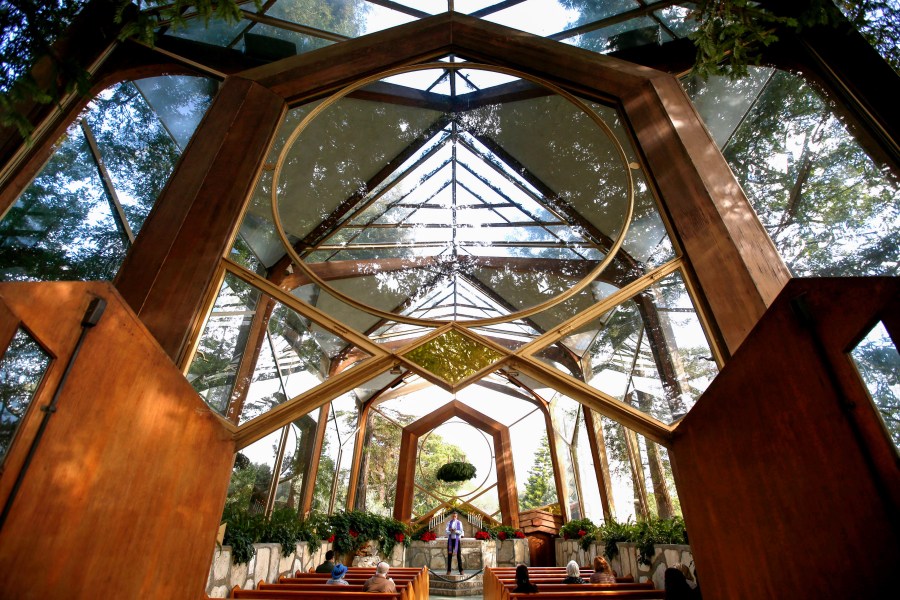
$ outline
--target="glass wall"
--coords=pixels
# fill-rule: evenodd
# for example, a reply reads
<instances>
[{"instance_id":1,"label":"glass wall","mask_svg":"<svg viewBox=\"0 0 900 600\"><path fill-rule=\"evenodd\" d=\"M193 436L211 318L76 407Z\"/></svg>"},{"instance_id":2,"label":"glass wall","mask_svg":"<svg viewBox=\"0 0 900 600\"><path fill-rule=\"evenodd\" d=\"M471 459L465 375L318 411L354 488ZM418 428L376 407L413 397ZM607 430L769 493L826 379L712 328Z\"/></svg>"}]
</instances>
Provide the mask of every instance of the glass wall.
<instances>
[{"instance_id":1,"label":"glass wall","mask_svg":"<svg viewBox=\"0 0 900 600\"><path fill-rule=\"evenodd\" d=\"M180 155L212 100L218 86L213 80L176 76L167 76L118 84L106 90L93 99L84 113L66 132L47 164L0 222L0 280L112 280L130 247L171 174Z\"/></svg>"}]
</instances>

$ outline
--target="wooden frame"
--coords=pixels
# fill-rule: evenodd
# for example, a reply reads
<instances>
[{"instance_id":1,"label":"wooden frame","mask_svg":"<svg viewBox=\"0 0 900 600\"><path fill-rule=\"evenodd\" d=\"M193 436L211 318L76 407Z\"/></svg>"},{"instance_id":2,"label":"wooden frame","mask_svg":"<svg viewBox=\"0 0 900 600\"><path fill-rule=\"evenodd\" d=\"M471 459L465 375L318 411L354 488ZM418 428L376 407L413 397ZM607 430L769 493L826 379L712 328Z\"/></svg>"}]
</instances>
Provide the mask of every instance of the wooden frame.
<instances>
[{"instance_id":1,"label":"wooden frame","mask_svg":"<svg viewBox=\"0 0 900 600\"><path fill-rule=\"evenodd\" d=\"M456 399L440 408L404 427L402 433L398 474L397 493L394 506L394 518L406 522L411 519L414 490L415 472L419 438L451 418L456 417L493 436L497 479L498 496L503 525L518 527L518 518L519 510L512 455L508 428Z\"/></svg>"}]
</instances>

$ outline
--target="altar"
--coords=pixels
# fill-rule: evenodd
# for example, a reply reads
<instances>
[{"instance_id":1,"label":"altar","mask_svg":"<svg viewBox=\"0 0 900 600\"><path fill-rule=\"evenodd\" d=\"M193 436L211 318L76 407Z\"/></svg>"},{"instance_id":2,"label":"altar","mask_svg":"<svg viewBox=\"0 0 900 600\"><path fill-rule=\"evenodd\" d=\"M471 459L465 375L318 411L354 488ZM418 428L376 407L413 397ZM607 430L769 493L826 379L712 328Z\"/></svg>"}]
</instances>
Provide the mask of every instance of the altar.
<instances>
[{"instance_id":1,"label":"altar","mask_svg":"<svg viewBox=\"0 0 900 600\"><path fill-rule=\"evenodd\" d=\"M461 551L463 567L466 571L473 572L488 567L513 566L530 563L528 543L526 539L492 540L483 541L464 537L461 541ZM432 542L413 541L406 550L406 566L419 568L426 566L439 575L447 571L447 537L441 537ZM456 561L455 556L453 561L454 573L456 572Z\"/></svg>"}]
</instances>

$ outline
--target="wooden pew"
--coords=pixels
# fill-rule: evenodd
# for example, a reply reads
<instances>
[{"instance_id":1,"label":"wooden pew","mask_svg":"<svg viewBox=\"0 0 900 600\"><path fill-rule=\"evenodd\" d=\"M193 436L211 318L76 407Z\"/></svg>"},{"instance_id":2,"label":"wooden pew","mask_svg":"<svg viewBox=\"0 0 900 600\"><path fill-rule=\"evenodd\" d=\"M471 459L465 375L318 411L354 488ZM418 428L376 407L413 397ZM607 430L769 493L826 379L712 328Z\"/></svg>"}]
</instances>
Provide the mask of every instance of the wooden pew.
<instances>
[{"instance_id":1,"label":"wooden pew","mask_svg":"<svg viewBox=\"0 0 900 600\"><path fill-rule=\"evenodd\" d=\"M610 592L615 593L619 592L628 593L621 598L637 598L644 597L627 594L648 592L648 598L664 597L664 591L662 596L658 596L652 582L635 583L632 576L617 578L616 584L562 584L567 574L564 567L543 567L541 568L529 568L529 581L539 587L539 593L529 596L560 594L580 596L586 593L603 592L596 597L610 597L614 598L618 596L609 596ZM484 579L484 600L507 600L521 595L511 594L515 586L515 567L486 568ZM583 569L579 574L587 581L594 570Z\"/></svg>"},{"instance_id":2,"label":"wooden pew","mask_svg":"<svg viewBox=\"0 0 900 600\"><path fill-rule=\"evenodd\" d=\"M396 584L398 592L402 590L406 592L410 600L428 600L430 579L427 569L420 568L392 567L388 575ZM293 577L280 577L278 584L262 584L257 588L269 590L274 586L283 584L289 586L322 586L332 577L327 573L304 573L298 570ZM349 586L328 586L328 589L339 589L344 590L358 586L360 590L363 583L375 574L375 567L350 567L343 579L348 582ZM305 589L295 591L310 591Z\"/></svg>"},{"instance_id":3,"label":"wooden pew","mask_svg":"<svg viewBox=\"0 0 900 600\"><path fill-rule=\"evenodd\" d=\"M273 590L245 590L235 586L231 593L231 598L240 599L299 600L328 600L334 597L336 589L344 586L326 586L322 585L322 591L295 591ZM408 600L408 595L404 592L392 593L379 593L356 591L337 591L343 600Z\"/></svg>"}]
</instances>

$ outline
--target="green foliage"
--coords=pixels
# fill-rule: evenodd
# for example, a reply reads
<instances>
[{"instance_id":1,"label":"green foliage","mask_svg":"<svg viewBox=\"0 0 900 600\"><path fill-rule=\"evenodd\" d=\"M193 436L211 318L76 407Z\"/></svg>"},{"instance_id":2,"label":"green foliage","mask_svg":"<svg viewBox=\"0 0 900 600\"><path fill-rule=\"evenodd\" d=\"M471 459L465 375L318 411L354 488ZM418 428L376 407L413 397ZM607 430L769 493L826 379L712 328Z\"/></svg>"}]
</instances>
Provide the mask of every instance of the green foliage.
<instances>
[{"instance_id":1,"label":"green foliage","mask_svg":"<svg viewBox=\"0 0 900 600\"><path fill-rule=\"evenodd\" d=\"M265 542L272 543L277 543L281 545L281 552L284 557L290 556L294 553L297 542L301 540L300 532L302 523L294 509L282 508L273 511L268 521L262 538Z\"/></svg>"},{"instance_id":2,"label":"green foliage","mask_svg":"<svg viewBox=\"0 0 900 600\"><path fill-rule=\"evenodd\" d=\"M266 529L266 518L261 514L251 514L244 510L226 508L222 521L227 524L223 544L232 547L232 560L235 564L246 563L255 555L253 544L260 542Z\"/></svg>"},{"instance_id":3,"label":"green foliage","mask_svg":"<svg viewBox=\"0 0 900 600\"><path fill-rule=\"evenodd\" d=\"M571 539L580 540L583 549L587 550L591 544L595 542L596 538L597 527L589 518L584 518L568 521L560 530L559 534L566 539Z\"/></svg>"},{"instance_id":4,"label":"green foliage","mask_svg":"<svg viewBox=\"0 0 900 600\"><path fill-rule=\"evenodd\" d=\"M533 463L526 482L524 491L521 495L520 506L524 510L542 507L557 502L555 480L549 446L549 441L545 432L535 454Z\"/></svg>"},{"instance_id":5,"label":"green foliage","mask_svg":"<svg viewBox=\"0 0 900 600\"><path fill-rule=\"evenodd\" d=\"M670 519L653 519L636 523L629 522L621 523L610 521L590 533L592 540L604 546L604 554L609 559L615 558L618 554L617 542L628 542L637 544L640 564L650 565L655 551L655 544L688 544L688 538L683 519L679 517L674 517ZM581 522L571 521L568 525ZM583 541L582 546L587 549Z\"/></svg>"},{"instance_id":6,"label":"green foliage","mask_svg":"<svg viewBox=\"0 0 900 600\"><path fill-rule=\"evenodd\" d=\"M435 476L438 480L446 482L459 482L471 480L476 476L476 467L470 463L458 461L443 464L437 471Z\"/></svg>"}]
</instances>

